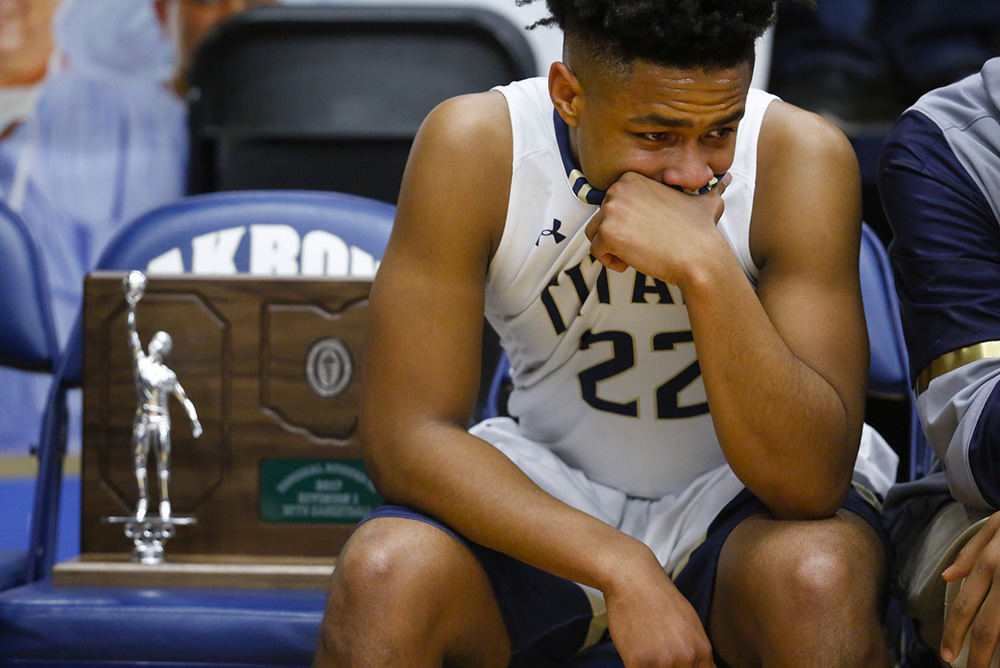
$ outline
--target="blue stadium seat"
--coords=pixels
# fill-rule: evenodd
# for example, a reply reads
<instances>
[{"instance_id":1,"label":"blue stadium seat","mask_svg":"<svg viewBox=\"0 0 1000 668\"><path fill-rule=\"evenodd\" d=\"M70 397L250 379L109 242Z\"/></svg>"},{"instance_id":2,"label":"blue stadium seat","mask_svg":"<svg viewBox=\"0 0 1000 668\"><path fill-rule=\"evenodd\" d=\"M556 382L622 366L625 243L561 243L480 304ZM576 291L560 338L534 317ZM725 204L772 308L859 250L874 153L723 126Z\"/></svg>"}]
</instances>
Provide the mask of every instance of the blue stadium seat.
<instances>
[{"instance_id":1,"label":"blue stadium seat","mask_svg":"<svg viewBox=\"0 0 1000 668\"><path fill-rule=\"evenodd\" d=\"M64 417L48 424L40 448L39 490L32 533L31 583L0 594L0 663L30 660L32 664L64 664L71 659L89 665L130 665L305 665L310 663L325 603L325 591L281 590L53 586L51 582L61 466L66 426ZM316 233L337 236L352 250L349 257L370 274L387 243L396 207L349 194L303 191L246 191L216 193L187 197L143 215L125 228L110 242L98 262L96 269L223 273L305 273L333 275L344 273L344 266L289 264L288 244ZM78 321L53 385L61 392L82 382L82 341ZM252 246L270 242L280 261Z\"/></svg>"},{"instance_id":2,"label":"blue stadium seat","mask_svg":"<svg viewBox=\"0 0 1000 668\"><path fill-rule=\"evenodd\" d=\"M908 479L913 480L926 474L933 465L933 451L926 443L916 410L915 396L909 382L908 360L903 333L900 312L890 263L885 247L875 232L867 224L863 225L860 261L861 285L870 346L869 396L891 400L905 406L907 440L905 444L893 444L903 449L899 454Z\"/></svg>"},{"instance_id":3,"label":"blue stadium seat","mask_svg":"<svg viewBox=\"0 0 1000 668\"><path fill-rule=\"evenodd\" d=\"M59 346L54 324L47 277L36 241L22 219L0 200L0 265L3 269L3 279L0 283L0 311L3 315L3 324L0 328L0 365L33 372L54 373L59 359ZM27 577L28 552L20 549L0 549L0 590L24 583ZM24 443L24 453L28 454L31 443ZM40 435L41 424L35 426Z\"/></svg>"},{"instance_id":4,"label":"blue stadium seat","mask_svg":"<svg viewBox=\"0 0 1000 668\"><path fill-rule=\"evenodd\" d=\"M871 359L869 374L869 392L877 396L902 399L908 395L908 365L905 347L902 338L902 327L891 270L886 251L874 231L865 224L862 230L860 265L862 293L869 335Z\"/></svg>"},{"instance_id":5,"label":"blue stadium seat","mask_svg":"<svg viewBox=\"0 0 1000 668\"><path fill-rule=\"evenodd\" d=\"M364 251L374 258L380 258L395 214L395 206L349 194L314 191L261 191L218 192L188 197L145 214L116 234L97 262L97 269L142 269L150 273L164 273L290 275L332 276L365 273L331 266L298 266L287 261L301 254L302 263L306 263L309 232L331 232L349 246ZM287 235L290 228L296 235Z\"/></svg>"},{"instance_id":6,"label":"blue stadium seat","mask_svg":"<svg viewBox=\"0 0 1000 668\"><path fill-rule=\"evenodd\" d=\"M25 582L27 563L27 551L14 549L0 549L0 591L23 584Z\"/></svg>"}]
</instances>

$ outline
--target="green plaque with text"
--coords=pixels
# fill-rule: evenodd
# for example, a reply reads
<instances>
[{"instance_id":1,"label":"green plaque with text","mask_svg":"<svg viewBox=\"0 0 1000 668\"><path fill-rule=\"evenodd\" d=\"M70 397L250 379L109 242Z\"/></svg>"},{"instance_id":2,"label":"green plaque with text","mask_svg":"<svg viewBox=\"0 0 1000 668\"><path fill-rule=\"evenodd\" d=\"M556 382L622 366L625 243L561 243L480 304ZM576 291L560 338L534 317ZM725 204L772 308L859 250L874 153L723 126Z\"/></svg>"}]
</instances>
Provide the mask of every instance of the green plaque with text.
<instances>
[{"instance_id":1,"label":"green plaque with text","mask_svg":"<svg viewBox=\"0 0 1000 668\"><path fill-rule=\"evenodd\" d=\"M382 500L367 475L360 459L305 459L269 458L261 461L259 481L260 519L266 522L321 523L356 523L381 504Z\"/></svg>"}]
</instances>

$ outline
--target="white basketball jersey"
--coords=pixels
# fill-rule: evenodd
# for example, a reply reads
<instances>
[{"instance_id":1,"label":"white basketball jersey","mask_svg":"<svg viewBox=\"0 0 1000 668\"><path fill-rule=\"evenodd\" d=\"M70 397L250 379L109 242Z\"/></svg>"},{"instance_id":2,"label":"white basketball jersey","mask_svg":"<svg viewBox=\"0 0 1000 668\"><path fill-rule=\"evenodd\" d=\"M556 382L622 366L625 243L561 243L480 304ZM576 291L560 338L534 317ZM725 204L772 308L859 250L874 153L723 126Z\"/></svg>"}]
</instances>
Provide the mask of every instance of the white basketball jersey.
<instances>
[{"instance_id":1,"label":"white basketball jersey","mask_svg":"<svg viewBox=\"0 0 1000 668\"><path fill-rule=\"evenodd\" d=\"M500 87L509 104L513 133L513 174L505 228L487 276L486 314L509 357L514 388L508 407L525 437L543 444L593 480L639 497L656 498L681 491L699 475L725 463L710 417L687 312L679 289L630 269L621 274L606 269L590 255L584 226L599 207L586 201L589 187L570 159L565 126L555 117L544 77ZM724 194L725 212L719 225L749 281L756 281L757 271L750 256L748 236L754 193L757 139L764 112L775 96L751 88L737 135L732 182Z\"/></svg>"}]
</instances>

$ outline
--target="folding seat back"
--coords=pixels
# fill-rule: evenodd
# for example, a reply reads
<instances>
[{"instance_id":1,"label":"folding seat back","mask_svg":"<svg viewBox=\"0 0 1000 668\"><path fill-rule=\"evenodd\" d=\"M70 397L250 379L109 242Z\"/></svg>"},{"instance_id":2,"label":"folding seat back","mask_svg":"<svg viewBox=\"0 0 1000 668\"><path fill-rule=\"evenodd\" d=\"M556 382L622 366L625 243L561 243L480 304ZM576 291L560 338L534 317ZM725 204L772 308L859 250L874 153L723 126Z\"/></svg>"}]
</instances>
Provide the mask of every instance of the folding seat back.
<instances>
[{"instance_id":1,"label":"folding seat back","mask_svg":"<svg viewBox=\"0 0 1000 668\"><path fill-rule=\"evenodd\" d=\"M410 145L423 118L435 105L452 96L481 91L537 74L535 59L522 30L506 18L483 7L390 6L380 2L350 6L263 6L232 17L201 45L192 65L189 94L191 153L188 193L222 190L300 188L348 192L395 203Z\"/></svg>"},{"instance_id":2,"label":"folding seat back","mask_svg":"<svg viewBox=\"0 0 1000 668\"><path fill-rule=\"evenodd\" d=\"M59 358L59 347L55 329L48 280L41 255L34 237L18 214L0 200L0 264L3 268L3 278L0 282L0 311L3 315L0 331L0 365L25 371L53 374ZM0 549L0 590L23 583L27 574L28 552L19 548ZM8 486L17 485L18 491L23 491L19 481L0 481L0 485ZM40 435L41 423L28 425L28 430ZM24 444L24 455L33 446L33 442ZM8 507L7 513L17 512Z\"/></svg>"}]
</instances>

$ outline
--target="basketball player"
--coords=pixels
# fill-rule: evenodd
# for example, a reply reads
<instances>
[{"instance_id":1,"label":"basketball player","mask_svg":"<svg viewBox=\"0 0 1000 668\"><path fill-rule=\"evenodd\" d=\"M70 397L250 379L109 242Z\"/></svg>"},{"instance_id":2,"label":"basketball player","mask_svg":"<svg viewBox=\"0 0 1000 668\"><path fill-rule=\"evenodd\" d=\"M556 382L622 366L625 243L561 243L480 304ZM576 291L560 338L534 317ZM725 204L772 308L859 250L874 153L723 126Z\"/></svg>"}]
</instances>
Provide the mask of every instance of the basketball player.
<instances>
[{"instance_id":1,"label":"basketball player","mask_svg":"<svg viewBox=\"0 0 1000 668\"><path fill-rule=\"evenodd\" d=\"M754 42L771 20L772 0L548 0L548 8L565 35L564 58L540 78L446 101L429 114L415 141L403 181L394 231L374 286L361 421L369 471L388 504L362 523L347 544L335 571L316 664L338 666L561 666L584 648L612 640L625 666L888 666L880 619L887 555L873 501L895 474L889 447L862 424L868 345L859 290L860 184L852 147L832 124L750 87ZM484 311L499 334L512 366L511 418L490 419L466 431L477 389L481 321Z\"/></svg>"}]
</instances>

